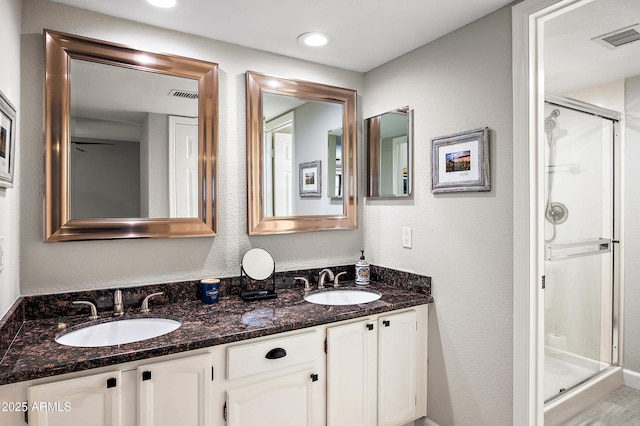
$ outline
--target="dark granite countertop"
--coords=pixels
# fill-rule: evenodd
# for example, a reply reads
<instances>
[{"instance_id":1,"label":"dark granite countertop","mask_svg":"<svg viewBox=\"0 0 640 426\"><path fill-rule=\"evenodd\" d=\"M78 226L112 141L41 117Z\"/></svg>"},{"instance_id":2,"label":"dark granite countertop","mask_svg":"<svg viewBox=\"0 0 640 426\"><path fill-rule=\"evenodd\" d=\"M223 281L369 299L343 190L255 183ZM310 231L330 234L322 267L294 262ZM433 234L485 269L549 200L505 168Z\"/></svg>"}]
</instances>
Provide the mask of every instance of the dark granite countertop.
<instances>
[{"instance_id":1,"label":"dark granite countertop","mask_svg":"<svg viewBox=\"0 0 640 426\"><path fill-rule=\"evenodd\" d=\"M221 297L219 303L206 305L197 300L189 300L152 307L150 316L179 318L182 323L181 327L171 333L143 341L113 346L93 348L63 346L55 342L55 337L66 328L89 322L87 315L26 320L21 323L0 363L0 385L140 360L295 330L430 303L434 300L429 294L419 293L396 286L372 283L368 287L383 294L381 299L363 305L327 306L308 303L303 299L304 291L298 288L278 290L278 298L244 303L238 296ZM134 308L127 310L120 320L143 316ZM107 312L102 312L99 321L115 320Z\"/></svg>"}]
</instances>

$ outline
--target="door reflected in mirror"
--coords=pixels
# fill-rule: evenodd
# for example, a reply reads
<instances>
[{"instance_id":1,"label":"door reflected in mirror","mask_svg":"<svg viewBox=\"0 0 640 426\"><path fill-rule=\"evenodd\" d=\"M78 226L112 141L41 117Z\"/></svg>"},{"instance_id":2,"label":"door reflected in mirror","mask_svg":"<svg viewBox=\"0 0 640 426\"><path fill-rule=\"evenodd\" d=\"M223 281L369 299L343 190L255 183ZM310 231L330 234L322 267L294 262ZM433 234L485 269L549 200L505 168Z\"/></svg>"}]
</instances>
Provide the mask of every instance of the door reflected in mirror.
<instances>
[{"instance_id":1,"label":"door reflected in mirror","mask_svg":"<svg viewBox=\"0 0 640 426\"><path fill-rule=\"evenodd\" d=\"M367 133L368 182L367 189L367 197L372 198L406 198L412 196L412 111L407 107L403 107L365 120L365 126Z\"/></svg>"},{"instance_id":2,"label":"door reflected in mirror","mask_svg":"<svg viewBox=\"0 0 640 426\"><path fill-rule=\"evenodd\" d=\"M331 198L342 198L343 183L342 174L342 128L338 128L328 132L328 175L327 184L328 196Z\"/></svg>"}]
</instances>

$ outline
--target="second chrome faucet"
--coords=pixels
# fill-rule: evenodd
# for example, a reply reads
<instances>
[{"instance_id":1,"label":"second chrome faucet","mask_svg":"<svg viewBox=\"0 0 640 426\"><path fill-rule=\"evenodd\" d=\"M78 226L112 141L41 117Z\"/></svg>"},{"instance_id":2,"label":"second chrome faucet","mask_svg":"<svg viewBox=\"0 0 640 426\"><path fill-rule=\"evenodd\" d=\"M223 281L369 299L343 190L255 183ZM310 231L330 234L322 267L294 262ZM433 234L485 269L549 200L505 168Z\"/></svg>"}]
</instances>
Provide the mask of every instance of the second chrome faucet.
<instances>
[{"instance_id":1,"label":"second chrome faucet","mask_svg":"<svg viewBox=\"0 0 640 426\"><path fill-rule=\"evenodd\" d=\"M124 314L122 298L122 294L121 290L116 290L114 293L114 306L113 315L116 316L121 316Z\"/></svg>"}]
</instances>

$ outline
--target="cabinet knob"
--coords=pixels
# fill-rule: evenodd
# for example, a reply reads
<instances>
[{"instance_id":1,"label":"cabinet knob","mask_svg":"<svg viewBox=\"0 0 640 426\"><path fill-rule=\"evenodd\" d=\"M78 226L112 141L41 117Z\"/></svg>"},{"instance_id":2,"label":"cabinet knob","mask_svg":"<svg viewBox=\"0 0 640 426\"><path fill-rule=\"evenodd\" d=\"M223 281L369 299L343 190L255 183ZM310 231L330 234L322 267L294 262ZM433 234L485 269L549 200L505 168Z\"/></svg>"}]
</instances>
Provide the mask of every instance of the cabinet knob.
<instances>
[{"instance_id":1,"label":"cabinet knob","mask_svg":"<svg viewBox=\"0 0 640 426\"><path fill-rule=\"evenodd\" d=\"M385 327L389 327L390 325L390 321L388 320L383 320L383 324Z\"/></svg>"},{"instance_id":2,"label":"cabinet knob","mask_svg":"<svg viewBox=\"0 0 640 426\"><path fill-rule=\"evenodd\" d=\"M372 324L367 324L366 326L369 331L372 331L374 329L374 325Z\"/></svg>"},{"instance_id":3,"label":"cabinet knob","mask_svg":"<svg viewBox=\"0 0 640 426\"><path fill-rule=\"evenodd\" d=\"M277 359L285 357L287 353L285 349L281 348L275 348L271 350L266 354L265 358L270 359Z\"/></svg>"}]
</instances>

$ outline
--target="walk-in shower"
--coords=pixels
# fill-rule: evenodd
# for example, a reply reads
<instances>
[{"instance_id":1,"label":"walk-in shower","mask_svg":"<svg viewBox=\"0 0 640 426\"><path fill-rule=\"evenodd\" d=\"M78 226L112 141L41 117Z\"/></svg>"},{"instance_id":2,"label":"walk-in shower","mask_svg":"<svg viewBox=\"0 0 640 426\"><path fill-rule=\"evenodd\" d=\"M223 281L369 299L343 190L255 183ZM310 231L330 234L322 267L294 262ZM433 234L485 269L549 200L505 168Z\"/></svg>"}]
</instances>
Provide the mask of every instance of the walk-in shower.
<instances>
[{"instance_id":1,"label":"walk-in shower","mask_svg":"<svg viewBox=\"0 0 640 426\"><path fill-rule=\"evenodd\" d=\"M614 112L580 102L550 97L545 105L544 133L546 141L545 154L544 250L545 262L544 299L545 337L544 400L549 401L595 376L617 362L617 339L614 328L613 294L614 288L614 229L615 205L614 152L619 116Z\"/></svg>"}]
</instances>

